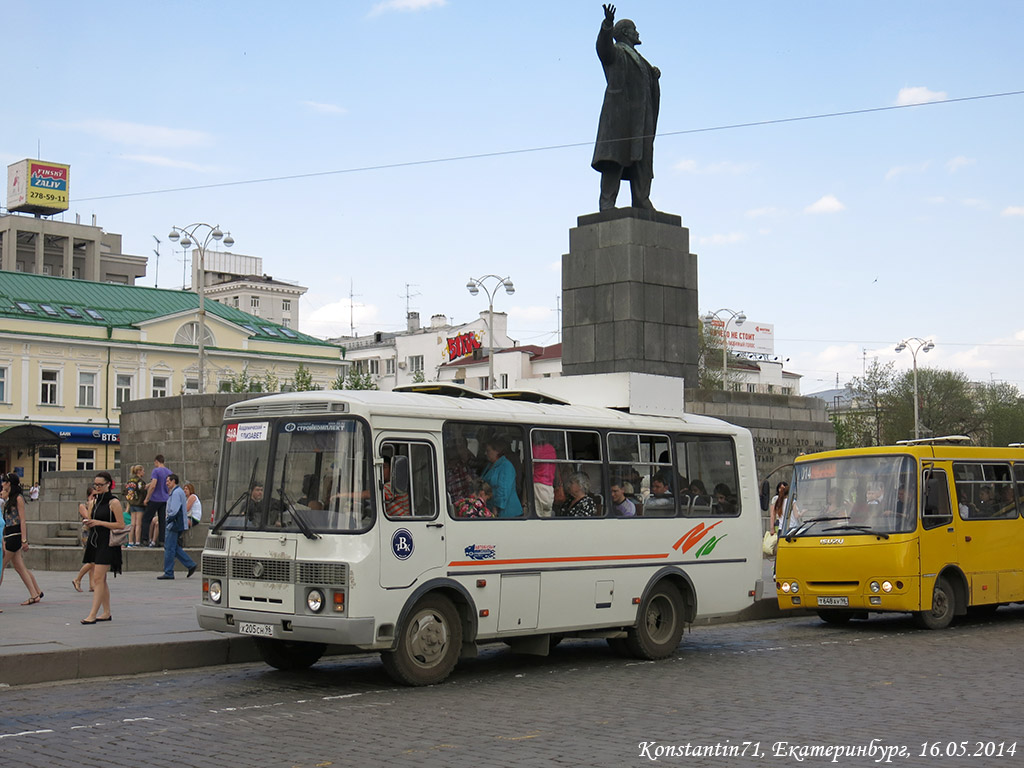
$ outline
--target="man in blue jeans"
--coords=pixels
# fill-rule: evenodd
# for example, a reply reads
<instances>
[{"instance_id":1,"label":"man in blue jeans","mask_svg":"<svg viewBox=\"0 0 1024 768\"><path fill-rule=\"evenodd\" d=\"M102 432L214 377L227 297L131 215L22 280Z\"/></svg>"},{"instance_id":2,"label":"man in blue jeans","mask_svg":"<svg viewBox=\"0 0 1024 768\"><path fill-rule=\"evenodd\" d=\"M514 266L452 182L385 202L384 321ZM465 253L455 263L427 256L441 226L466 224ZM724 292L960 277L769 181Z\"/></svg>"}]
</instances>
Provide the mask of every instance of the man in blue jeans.
<instances>
[{"instance_id":1,"label":"man in blue jeans","mask_svg":"<svg viewBox=\"0 0 1024 768\"><path fill-rule=\"evenodd\" d=\"M168 497L166 509L166 525L164 545L164 573L157 578L161 580L174 580L174 561L176 557L188 569L187 578L194 574L197 568L195 561L185 552L180 543L180 536L187 528L186 511L186 497L183 489L179 487L179 477L173 473L166 478L166 485L168 492Z\"/></svg>"}]
</instances>

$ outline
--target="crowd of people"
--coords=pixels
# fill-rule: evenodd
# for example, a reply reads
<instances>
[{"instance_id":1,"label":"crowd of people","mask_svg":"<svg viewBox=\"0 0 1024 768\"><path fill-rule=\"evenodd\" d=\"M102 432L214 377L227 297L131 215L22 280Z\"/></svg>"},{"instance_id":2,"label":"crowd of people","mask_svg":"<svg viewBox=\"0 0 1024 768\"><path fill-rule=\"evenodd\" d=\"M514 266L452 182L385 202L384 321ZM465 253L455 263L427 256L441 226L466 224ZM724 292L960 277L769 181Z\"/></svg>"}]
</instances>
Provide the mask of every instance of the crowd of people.
<instances>
[{"instance_id":1,"label":"crowd of people","mask_svg":"<svg viewBox=\"0 0 1024 768\"><path fill-rule=\"evenodd\" d=\"M84 592L83 581L87 579L87 587L92 596L90 610L80 624L89 625L112 620L110 591L107 576L121 574L123 564L122 547L164 547L163 573L156 578L161 580L174 579L174 560L180 561L187 570L187 576L193 576L198 566L182 547L181 538L185 531L202 521L202 504L192 483L181 484L178 476L165 466L163 455L157 455L148 481L142 464L131 467L129 478L118 492L111 474L105 471L96 472L78 509L81 525L83 550L82 567L72 581L72 587L78 592ZM0 571L0 585L8 565L18 574L30 594L22 606L37 605L45 596L23 559L29 548L25 493L19 476L12 472L0 476L0 510L3 516L3 562ZM39 484L32 484L29 497L32 502L39 499Z\"/></svg>"}]
</instances>

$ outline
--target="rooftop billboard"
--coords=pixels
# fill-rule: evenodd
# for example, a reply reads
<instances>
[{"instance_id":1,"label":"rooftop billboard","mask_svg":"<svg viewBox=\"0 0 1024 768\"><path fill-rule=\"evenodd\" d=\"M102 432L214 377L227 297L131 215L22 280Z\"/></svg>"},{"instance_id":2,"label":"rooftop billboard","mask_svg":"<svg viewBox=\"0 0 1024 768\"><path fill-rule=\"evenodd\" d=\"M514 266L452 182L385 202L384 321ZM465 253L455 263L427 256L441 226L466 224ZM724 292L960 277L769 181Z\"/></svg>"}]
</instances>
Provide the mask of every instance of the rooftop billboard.
<instances>
[{"instance_id":1,"label":"rooftop billboard","mask_svg":"<svg viewBox=\"0 0 1024 768\"><path fill-rule=\"evenodd\" d=\"M7 205L8 211L46 215L50 215L68 210L69 204L69 165L27 159L8 165L8 184Z\"/></svg>"}]
</instances>

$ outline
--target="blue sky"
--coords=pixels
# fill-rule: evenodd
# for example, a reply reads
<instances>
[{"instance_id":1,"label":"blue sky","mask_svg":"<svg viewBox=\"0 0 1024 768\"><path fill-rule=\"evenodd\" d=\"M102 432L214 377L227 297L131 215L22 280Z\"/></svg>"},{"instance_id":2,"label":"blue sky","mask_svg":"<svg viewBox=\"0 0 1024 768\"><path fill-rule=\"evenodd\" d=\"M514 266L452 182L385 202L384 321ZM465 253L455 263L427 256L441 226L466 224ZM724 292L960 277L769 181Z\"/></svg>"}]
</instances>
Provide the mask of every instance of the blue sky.
<instances>
[{"instance_id":1,"label":"blue sky","mask_svg":"<svg viewBox=\"0 0 1024 768\"><path fill-rule=\"evenodd\" d=\"M301 330L325 337L349 332L351 289L357 333L403 328L406 302L425 319L438 312L465 322L487 307L485 297L467 294L466 279L492 273L513 278L517 293L495 300L520 343L556 342L560 263L577 216L596 211L599 175L588 167L605 83L593 44L603 15L600 2L490 2L463 0L347 0L290 6L267 3L20 3L5 9L7 78L0 142L2 164L36 156L71 165L71 211L123 235L125 252L148 256L161 238L160 287L180 287L183 263L165 237L170 227L204 220L232 231L236 252L262 257L266 273L310 287L302 306ZM1024 94L862 114L692 133L696 129L1024 90L1024 4L1017 2L645 2L618 3L618 17L634 18L643 41L641 52L664 73L652 199L658 209L681 215L699 259L701 312L727 306L775 327L776 349L810 392L846 382L874 358L909 368L911 355L892 352L904 337L930 338L937 347L918 363L960 369L976 380L1007 380L1024 389L1024 320L1019 309L1024 208L1023 155ZM422 163L492 153L490 157ZM145 284L157 279L153 259Z\"/></svg>"}]
</instances>

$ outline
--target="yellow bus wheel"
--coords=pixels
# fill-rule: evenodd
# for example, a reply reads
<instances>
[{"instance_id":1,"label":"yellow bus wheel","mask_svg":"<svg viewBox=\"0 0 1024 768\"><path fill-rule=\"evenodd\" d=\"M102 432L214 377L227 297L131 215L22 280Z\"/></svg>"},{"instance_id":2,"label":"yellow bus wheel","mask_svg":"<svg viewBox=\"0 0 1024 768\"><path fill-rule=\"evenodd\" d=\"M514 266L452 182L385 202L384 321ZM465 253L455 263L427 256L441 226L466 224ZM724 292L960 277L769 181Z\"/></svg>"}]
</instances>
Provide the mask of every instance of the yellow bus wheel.
<instances>
[{"instance_id":1,"label":"yellow bus wheel","mask_svg":"<svg viewBox=\"0 0 1024 768\"><path fill-rule=\"evenodd\" d=\"M932 606L931 610L919 611L914 614L915 621L919 627L933 630L946 628L951 623L956 611L956 599L954 590L946 579L938 579L935 584L932 599Z\"/></svg>"}]
</instances>

